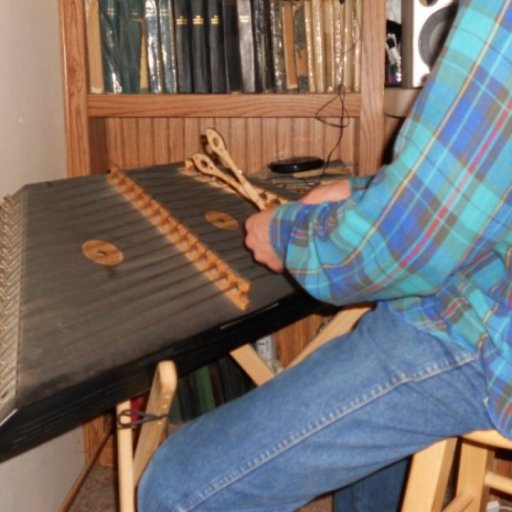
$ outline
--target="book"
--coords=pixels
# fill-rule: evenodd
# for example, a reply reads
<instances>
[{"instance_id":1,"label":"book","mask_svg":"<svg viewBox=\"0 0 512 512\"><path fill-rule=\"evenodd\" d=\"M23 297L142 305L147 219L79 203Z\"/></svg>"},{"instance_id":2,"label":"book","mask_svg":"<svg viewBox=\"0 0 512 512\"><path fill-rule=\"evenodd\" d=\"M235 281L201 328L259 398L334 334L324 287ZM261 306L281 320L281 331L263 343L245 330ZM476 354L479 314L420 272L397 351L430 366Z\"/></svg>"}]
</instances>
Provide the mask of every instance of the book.
<instances>
[{"instance_id":1,"label":"book","mask_svg":"<svg viewBox=\"0 0 512 512\"><path fill-rule=\"evenodd\" d=\"M191 52L190 41L191 33L189 9L188 8L189 4L188 0L173 0L175 32L176 48L177 76L178 88L179 93L192 93L193 89L191 65Z\"/></svg>"},{"instance_id":2,"label":"book","mask_svg":"<svg viewBox=\"0 0 512 512\"><path fill-rule=\"evenodd\" d=\"M281 6L281 0L270 0L270 23L271 33L272 59L273 79L275 92L286 92L285 60L284 53L284 41L283 26Z\"/></svg>"},{"instance_id":3,"label":"book","mask_svg":"<svg viewBox=\"0 0 512 512\"><path fill-rule=\"evenodd\" d=\"M334 10L333 3L337 0L323 0L322 7L323 10L322 15L322 22L324 42L325 82L325 88L326 92L333 92L335 89L335 76L334 53Z\"/></svg>"},{"instance_id":4,"label":"book","mask_svg":"<svg viewBox=\"0 0 512 512\"><path fill-rule=\"evenodd\" d=\"M312 23L312 19L311 0L304 0L304 16L305 30L306 46L307 58L308 80L308 86L310 92L316 92L316 87L314 71L314 62L315 64L314 55L313 42Z\"/></svg>"},{"instance_id":5,"label":"book","mask_svg":"<svg viewBox=\"0 0 512 512\"><path fill-rule=\"evenodd\" d=\"M122 93L121 77L119 66L119 12L117 0L100 0L99 6L100 8L100 25L102 49L102 54L105 91L109 93Z\"/></svg>"},{"instance_id":6,"label":"book","mask_svg":"<svg viewBox=\"0 0 512 512\"><path fill-rule=\"evenodd\" d=\"M146 38L148 63L149 92L154 93L162 93L163 87L160 52L160 41L158 17L157 5L156 0L144 0L144 17Z\"/></svg>"},{"instance_id":7,"label":"book","mask_svg":"<svg viewBox=\"0 0 512 512\"><path fill-rule=\"evenodd\" d=\"M295 59L295 44L294 23L292 5L291 0L281 0L281 10L283 33L283 43L285 72L285 78L286 90L290 92L296 92L298 89L297 73Z\"/></svg>"},{"instance_id":8,"label":"book","mask_svg":"<svg viewBox=\"0 0 512 512\"><path fill-rule=\"evenodd\" d=\"M207 365L196 370L194 374L196 381L199 399L201 414L211 411L216 407L215 399L208 365Z\"/></svg>"},{"instance_id":9,"label":"book","mask_svg":"<svg viewBox=\"0 0 512 512\"><path fill-rule=\"evenodd\" d=\"M353 92L360 92L361 88L361 64L362 42L361 24L362 22L362 0L355 0L355 4L353 20L354 45L353 66Z\"/></svg>"},{"instance_id":10,"label":"book","mask_svg":"<svg viewBox=\"0 0 512 512\"><path fill-rule=\"evenodd\" d=\"M324 51L324 41L322 15L322 0L311 0L311 10L312 28L313 42L314 64L314 69L316 88L316 92L325 92L325 74Z\"/></svg>"},{"instance_id":11,"label":"book","mask_svg":"<svg viewBox=\"0 0 512 512\"><path fill-rule=\"evenodd\" d=\"M305 19L306 15L306 5L305 0L296 0L292 3L294 34L294 54L298 88L299 92L305 92L309 91L308 54L307 50L306 27Z\"/></svg>"},{"instance_id":12,"label":"book","mask_svg":"<svg viewBox=\"0 0 512 512\"><path fill-rule=\"evenodd\" d=\"M344 5L335 0L334 5L334 81L335 89L338 91L343 82L343 54L344 48L343 44L344 26Z\"/></svg>"},{"instance_id":13,"label":"book","mask_svg":"<svg viewBox=\"0 0 512 512\"><path fill-rule=\"evenodd\" d=\"M251 0L237 0L238 31L240 59L241 65L242 92L251 93L256 92L255 48L254 39L252 11Z\"/></svg>"},{"instance_id":14,"label":"book","mask_svg":"<svg viewBox=\"0 0 512 512\"><path fill-rule=\"evenodd\" d=\"M207 19L206 17L207 27L209 56L210 72L210 85L212 93L223 93L227 91L226 82L226 71L224 59L224 51L223 18L221 4L221 0L207 0Z\"/></svg>"},{"instance_id":15,"label":"book","mask_svg":"<svg viewBox=\"0 0 512 512\"><path fill-rule=\"evenodd\" d=\"M253 0L253 21L254 33L255 55L256 81L256 90L259 92L269 92L273 90L272 55L270 21L269 4L268 0Z\"/></svg>"},{"instance_id":16,"label":"book","mask_svg":"<svg viewBox=\"0 0 512 512\"><path fill-rule=\"evenodd\" d=\"M147 54L148 56L147 45L147 39L145 33L143 31L141 42L140 72L140 93L148 93L149 91L148 63Z\"/></svg>"},{"instance_id":17,"label":"book","mask_svg":"<svg viewBox=\"0 0 512 512\"><path fill-rule=\"evenodd\" d=\"M96 94L100 94L104 92L104 81L102 55L99 7L98 0L85 0L85 13L86 35L87 58L88 62L87 71L88 69L88 89L90 93Z\"/></svg>"},{"instance_id":18,"label":"book","mask_svg":"<svg viewBox=\"0 0 512 512\"><path fill-rule=\"evenodd\" d=\"M210 75L207 48L207 39L205 18L206 12L204 0L190 0L191 51L192 61L191 60L193 92L198 93L206 93L210 91L209 81Z\"/></svg>"},{"instance_id":19,"label":"book","mask_svg":"<svg viewBox=\"0 0 512 512\"><path fill-rule=\"evenodd\" d=\"M218 360L211 363L208 367L210 375L210 378L215 405L218 406L226 402L226 399L224 395L224 390L222 385L221 372L219 365Z\"/></svg>"},{"instance_id":20,"label":"book","mask_svg":"<svg viewBox=\"0 0 512 512\"><path fill-rule=\"evenodd\" d=\"M119 47L120 74L123 93L140 93L140 64L142 35L144 30L143 23L143 11L141 2L138 0L127 0L119 3L119 17L120 21L119 30L120 34Z\"/></svg>"},{"instance_id":21,"label":"book","mask_svg":"<svg viewBox=\"0 0 512 512\"><path fill-rule=\"evenodd\" d=\"M158 0L157 5L161 47L160 50L162 70L162 78L163 92L170 93L175 93L178 91L177 76L176 51L176 43L174 29L174 17L173 8L171 0Z\"/></svg>"},{"instance_id":22,"label":"book","mask_svg":"<svg viewBox=\"0 0 512 512\"><path fill-rule=\"evenodd\" d=\"M343 84L345 89L349 92L353 90L354 64L354 35L353 31L354 27L354 0L345 0L344 5L344 26L343 59Z\"/></svg>"},{"instance_id":23,"label":"book","mask_svg":"<svg viewBox=\"0 0 512 512\"><path fill-rule=\"evenodd\" d=\"M226 402L230 401L241 396L254 388L254 385L247 375L239 367L230 356L225 356L218 360L224 395Z\"/></svg>"},{"instance_id":24,"label":"book","mask_svg":"<svg viewBox=\"0 0 512 512\"><path fill-rule=\"evenodd\" d=\"M242 88L241 60L239 50L238 20L237 7L237 0L223 0L222 5L223 9L224 33L224 43L225 57L227 92L240 92Z\"/></svg>"}]
</instances>

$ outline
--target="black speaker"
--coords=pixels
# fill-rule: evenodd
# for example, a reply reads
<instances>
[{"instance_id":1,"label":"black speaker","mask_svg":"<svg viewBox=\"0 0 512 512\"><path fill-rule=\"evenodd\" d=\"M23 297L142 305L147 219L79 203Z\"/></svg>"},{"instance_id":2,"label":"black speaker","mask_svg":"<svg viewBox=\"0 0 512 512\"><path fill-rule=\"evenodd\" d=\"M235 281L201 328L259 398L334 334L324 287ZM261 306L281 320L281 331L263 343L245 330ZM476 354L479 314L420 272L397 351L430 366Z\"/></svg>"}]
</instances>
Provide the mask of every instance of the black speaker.
<instances>
[{"instance_id":1,"label":"black speaker","mask_svg":"<svg viewBox=\"0 0 512 512\"><path fill-rule=\"evenodd\" d=\"M402 41L401 45L402 59L402 87L420 87L428 76L440 52L445 41L456 13L458 4L457 0L402 0Z\"/></svg>"}]
</instances>

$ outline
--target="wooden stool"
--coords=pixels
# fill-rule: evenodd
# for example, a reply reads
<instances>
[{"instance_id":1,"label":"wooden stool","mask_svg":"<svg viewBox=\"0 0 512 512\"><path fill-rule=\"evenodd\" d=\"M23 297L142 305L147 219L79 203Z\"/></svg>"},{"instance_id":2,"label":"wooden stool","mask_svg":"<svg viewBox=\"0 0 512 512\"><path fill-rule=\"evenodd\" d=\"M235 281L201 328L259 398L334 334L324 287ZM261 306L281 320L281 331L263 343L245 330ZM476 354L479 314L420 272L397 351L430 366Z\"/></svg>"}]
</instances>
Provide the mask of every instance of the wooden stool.
<instances>
[{"instance_id":1,"label":"wooden stool","mask_svg":"<svg viewBox=\"0 0 512 512\"><path fill-rule=\"evenodd\" d=\"M405 494L402 512L482 512L489 499L489 490L493 489L512 495L512 478L501 476L493 471L493 464L497 448L512 450L512 441L504 437L494 430L487 431L476 431L459 438L460 444L460 458L455 497L450 503L443 508L447 486L457 441L457 438L451 438L440 441L414 455Z\"/></svg>"}]
</instances>

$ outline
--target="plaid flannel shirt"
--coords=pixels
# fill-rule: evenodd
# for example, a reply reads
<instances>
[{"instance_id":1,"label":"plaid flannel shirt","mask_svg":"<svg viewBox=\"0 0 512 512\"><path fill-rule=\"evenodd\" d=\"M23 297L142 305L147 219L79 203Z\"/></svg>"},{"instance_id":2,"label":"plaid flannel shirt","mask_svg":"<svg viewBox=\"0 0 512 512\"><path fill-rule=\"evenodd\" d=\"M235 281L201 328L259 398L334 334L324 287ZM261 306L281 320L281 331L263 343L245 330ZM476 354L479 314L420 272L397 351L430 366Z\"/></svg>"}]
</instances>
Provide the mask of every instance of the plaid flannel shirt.
<instances>
[{"instance_id":1,"label":"plaid flannel shirt","mask_svg":"<svg viewBox=\"0 0 512 512\"><path fill-rule=\"evenodd\" d=\"M462 0L447 42L431 76L421 92L397 139L393 162L379 170L365 189L356 188L347 200L314 205L291 203L278 208L272 216L270 231L272 245L296 280L312 295L326 302L342 305L369 300L386 302L390 310L407 322L441 339L458 343L473 350L481 349L488 383L488 409L493 422L502 433L512 437L512 67L512 0Z\"/></svg>"}]
</instances>

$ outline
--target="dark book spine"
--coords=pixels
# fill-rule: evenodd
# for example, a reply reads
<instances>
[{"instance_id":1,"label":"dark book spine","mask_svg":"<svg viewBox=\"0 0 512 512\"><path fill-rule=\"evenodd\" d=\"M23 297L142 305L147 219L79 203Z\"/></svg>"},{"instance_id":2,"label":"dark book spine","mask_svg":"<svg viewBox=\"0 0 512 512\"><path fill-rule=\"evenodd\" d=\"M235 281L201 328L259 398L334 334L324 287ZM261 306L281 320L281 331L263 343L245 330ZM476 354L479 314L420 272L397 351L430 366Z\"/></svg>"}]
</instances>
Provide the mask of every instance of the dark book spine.
<instances>
[{"instance_id":1,"label":"dark book spine","mask_svg":"<svg viewBox=\"0 0 512 512\"><path fill-rule=\"evenodd\" d=\"M296 69L298 88L300 92L305 92L309 91L308 64L305 15L305 4L304 0L297 0L292 3L293 13L294 35L295 65Z\"/></svg>"},{"instance_id":2,"label":"dark book spine","mask_svg":"<svg viewBox=\"0 0 512 512\"><path fill-rule=\"evenodd\" d=\"M247 376L231 358L230 356L225 356L218 360L225 400L230 401L241 396L255 387Z\"/></svg>"},{"instance_id":3,"label":"dark book spine","mask_svg":"<svg viewBox=\"0 0 512 512\"><path fill-rule=\"evenodd\" d=\"M205 5L203 0L190 0L191 37L191 41L193 88L195 93L207 93L210 91L209 78L209 66L207 48L206 19L206 12Z\"/></svg>"},{"instance_id":4,"label":"dark book spine","mask_svg":"<svg viewBox=\"0 0 512 512\"><path fill-rule=\"evenodd\" d=\"M174 18L172 4L171 0L158 0L158 16L160 32L162 66L163 84L163 90L167 93L176 93L178 90L176 60L176 44L174 30Z\"/></svg>"},{"instance_id":5,"label":"dark book spine","mask_svg":"<svg viewBox=\"0 0 512 512\"><path fill-rule=\"evenodd\" d=\"M163 89L162 86L162 76L160 52L160 42L158 22L157 4L155 0L144 0L144 18L146 30L148 63L149 89L151 93L161 93Z\"/></svg>"},{"instance_id":6,"label":"dark book spine","mask_svg":"<svg viewBox=\"0 0 512 512\"><path fill-rule=\"evenodd\" d=\"M191 66L190 35L190 18L188 8L189 4L188 0L173 0L176 44L176 55L178 86L179 93L193 93L193 88Z\"/></svg>"},{"instance_id":7,"label":"dark book spine","mask_svg":"<svg viewBox=\"0 0 512 512\"><path fill-rule=\"evenodd\" d=\"M226 69L224 59L224 47L223 24L223 18L220 0L207 0L207 26L210 70L211 90L212 93L222 93L226 92Z\"/></svg>"},{"instance_id":8,"label":"dark book spine","mask_svg":"<svg viewBox=\"0 0 512 512\"><path fill-rule=\"evenodd\" d=\"M123 93L140 93L140 69L143 27L143 10L140 0L126 0L119 3L120 29L120 73Z\"/></svg>"},{"instance_id":9,"label":"dark book spine","mask_svg":"<svg viewBox=\"0 0 512 512\"><path fill-rule=\"evenodd\" d=\"M284 62L285 67L286 87L287 91L298 91L298 84L295 57L295 42L294 25L292 3L290 0L281 0L281 8L283 32Z\"/></svg>"},{"instance_id":10,"label":"dark book spine","mask_svg":"<svg viewBox=\"0 0 512 512\"><path fill-rule=\"evenodd\" d=\"M199 399L201 406L201 412L204 413L208 412L212 410L216 407L211 378L210 373L208 366L204 366L195 371L195 373L198 389Z\"/></svg>"},{"instance_id":11,"label":"dark book spine","mask_svg":"<svg viewBox=\"0 0 512 512\"><path fill-rule=\"evenodd\" d=\"M221 373L218 360L213 362L208 366L210 374L210 377L212 386L212 390L216 406L220 406L222 404L226 401L222 384Z\"/></svg>"},{"instance_id":12,"label":"dark book spine","mask_svg":"<svg viewBox=\"0 0 512 512\"><path fill-rule=\"evenodd\" d=\"M239 46L241 67L242 83L242 91L248 93L256 92L255 63L255 53L254 38L251 0L237 0L238 29L239 37Z\"/></svg>"},{"instance_id":13,"label":"dark book spine","mask_svg":"<svg viewBox=\"0 0 512 512\"><path fill-rule=\"evenodd\" d=\"M238 92L242 90L241 63L239 49L238 23L237 6L237 0L224 0L222 4L223 5L224 31L224 42L225 54L226 72L227 88L228 92Z\"/></svg>"},{"instance_id":14,"label":"dark book spine","mask_svg":"<svg viewBox=\"0 0 512 512\"><path fill-rule=\"evenodd\" d=\"M181 417L181 421L185 422L189 421L194 418L195 414L194 407L192 401L192 392L189 383L189 375L184 375L179 378L178 382L177 391L177 397L179 401Z\"/></svg>"},{"instance_id":15,"label":"dark book spine","mask_svg":"<svg viewBox=\"0 0 512 512\"><path fill-rule=\"evenodd\" d=\"M280 0L270 0L270 20L271 30L272 52L272 65L274 81L274 87L276 92L285 92L286 88L284 56L283 26L281 6Z\"/></svg>"},{"instance_id":16,"label":"dark book spine","mask_svg":"<svg viewBox=\"0 0 512 512\"><path fill-rule=\"evenodd\" d=\"M255 47L256 81L256 89L260 92L269 92L273 90L272 55L270 19L269 4L268 0L253 0L253 20Z\"/></svg>"},{"instance_id":17,"label":"dark book spine","mask_svg":"<svg viewBox=\"0 0 512 512\"><path fill-rule=\"evenodd\" d=\"M115 93L122 93L122 86L119 65L119 14L117 0L100 0L100 22L102 49L104 78L106 92Z\"/></svg>"}]
</instances>

